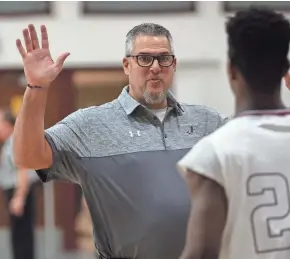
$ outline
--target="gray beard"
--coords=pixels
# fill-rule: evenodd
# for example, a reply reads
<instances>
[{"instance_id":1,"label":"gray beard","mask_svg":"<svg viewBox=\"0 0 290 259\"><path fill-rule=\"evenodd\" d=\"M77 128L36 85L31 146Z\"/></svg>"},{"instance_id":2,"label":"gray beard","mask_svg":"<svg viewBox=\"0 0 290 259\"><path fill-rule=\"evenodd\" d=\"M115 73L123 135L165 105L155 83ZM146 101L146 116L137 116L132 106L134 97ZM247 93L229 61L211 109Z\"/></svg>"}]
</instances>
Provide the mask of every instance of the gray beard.
<instances>
[{"instance_id":1,"label":"gray beard","mask_svg":"<svg viewBox=\"0 0 290 259\"><path fill-rule=\"evenodd\" d=\"M147 90L145 91L143 96L146 102L146 103L151 104L157 104L163 102L167 97L167 92L161 92L157 94L153 94L149 93Z\"/></svg>"}]
</instances>

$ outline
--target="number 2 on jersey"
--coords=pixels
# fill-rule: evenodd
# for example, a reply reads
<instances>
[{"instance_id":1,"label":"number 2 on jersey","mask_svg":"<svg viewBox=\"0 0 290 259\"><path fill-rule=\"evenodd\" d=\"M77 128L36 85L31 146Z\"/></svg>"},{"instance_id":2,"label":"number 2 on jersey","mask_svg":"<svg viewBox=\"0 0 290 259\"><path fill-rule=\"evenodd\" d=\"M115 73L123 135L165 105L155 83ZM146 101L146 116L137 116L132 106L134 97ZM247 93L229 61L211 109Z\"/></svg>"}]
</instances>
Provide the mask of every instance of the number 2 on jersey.
<instances>
[{"instance_id":1,"label":"number 2 on jersey","mask_svg":"<svg viewBox=\"0 0 290 259\"><path fill-rule=\"evenodd\" d=\"M253 237L256 253L263 253L287 250L290 250L290 191L289 182L286 176L280 173L257 173L249 176L247 183L247 194L252 200L255 205L251 213L250 217Z\"/></svg>"}]
</instances>

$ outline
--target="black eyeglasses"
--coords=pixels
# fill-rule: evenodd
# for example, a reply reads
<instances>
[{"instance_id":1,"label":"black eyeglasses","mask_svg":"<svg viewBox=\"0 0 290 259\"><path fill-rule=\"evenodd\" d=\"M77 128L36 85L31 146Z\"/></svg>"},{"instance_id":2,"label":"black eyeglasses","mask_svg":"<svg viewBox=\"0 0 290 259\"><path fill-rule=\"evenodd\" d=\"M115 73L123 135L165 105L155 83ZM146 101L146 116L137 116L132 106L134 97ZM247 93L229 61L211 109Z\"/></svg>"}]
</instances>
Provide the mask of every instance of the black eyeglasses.
<instances>
[{"instance_id":1,"label":"black eyeglasses","mask_svg":"<svg viewBox=\"0 0 290 259\"><path fill-rule=\"evenodd\" d=\"M132 57L136 58L137 62L138 65L142 67L148 67L152 66L153 62L156 60L157 60L159 65L163 67L168 67L172 65L174 61L175 57L174 55L164 54L166 55L148 55L143 54L141 55L128 55L125 57Z\"/></svg>"}]
</instances>

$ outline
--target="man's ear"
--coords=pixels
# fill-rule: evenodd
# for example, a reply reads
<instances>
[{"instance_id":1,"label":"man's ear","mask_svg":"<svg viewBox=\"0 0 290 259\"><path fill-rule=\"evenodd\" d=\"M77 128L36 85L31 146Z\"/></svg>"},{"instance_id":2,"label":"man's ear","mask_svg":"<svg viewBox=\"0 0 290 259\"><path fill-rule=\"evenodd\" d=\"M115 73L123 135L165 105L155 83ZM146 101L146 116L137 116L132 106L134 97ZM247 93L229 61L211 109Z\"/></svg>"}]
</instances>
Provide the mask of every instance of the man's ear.
<instances>
[{"instance_id":1,"label":"man's ear","mask_svg":"<svg viewBox=\"0 0 290 259\"><path fill-rule=\"evenodd\" d=\"M129 71L130 65L128 58L124 57L123 60L123 69L125 74L128 75L129 75Z\"/></svg>"},{"instance_id":2,"label":"man's ear","mask_svg":"<svg viewBox=\"0 0 290 259\"><path fill-rule=\"evenodd\" d=\"M177 61L175 57L172 67L173 65L173 69L175 73L176 71Z\"/></svg>"}]
</instances>

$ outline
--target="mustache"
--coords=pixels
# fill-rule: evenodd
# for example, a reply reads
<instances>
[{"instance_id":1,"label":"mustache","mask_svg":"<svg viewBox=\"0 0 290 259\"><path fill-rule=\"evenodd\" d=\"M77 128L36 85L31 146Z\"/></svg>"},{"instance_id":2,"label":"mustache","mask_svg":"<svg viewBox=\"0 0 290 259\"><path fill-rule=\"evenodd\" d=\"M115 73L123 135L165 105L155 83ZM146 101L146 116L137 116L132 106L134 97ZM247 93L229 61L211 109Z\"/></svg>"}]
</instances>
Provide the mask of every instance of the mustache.
<instances>
[{"instance_id":1,"label":"mustache","mask_svg":"<svg viewBox=\"0 0 290 259\"><path fill-rule=\"evenodd\" d=\"M163 79L159 77L152 77L150 78L146 81L153 80L161 80L162 82Z\"/></svg>"}]
</instances>

